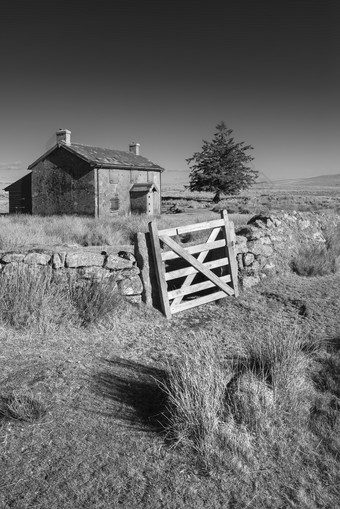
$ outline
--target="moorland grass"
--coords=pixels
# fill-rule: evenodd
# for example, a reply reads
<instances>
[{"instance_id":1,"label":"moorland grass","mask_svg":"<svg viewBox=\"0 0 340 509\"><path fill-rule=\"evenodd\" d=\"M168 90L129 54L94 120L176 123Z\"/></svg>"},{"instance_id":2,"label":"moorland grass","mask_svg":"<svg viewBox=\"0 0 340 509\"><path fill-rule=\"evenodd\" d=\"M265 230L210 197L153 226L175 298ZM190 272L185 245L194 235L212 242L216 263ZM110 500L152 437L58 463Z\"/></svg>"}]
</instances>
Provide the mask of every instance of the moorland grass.
<instances>
[{"instance_id":1,"label":"moorland grass","mask_svg":"<svg viewBox=\"0 0 340 509\"><path fill-rule=\"evenodd\" d=\"M120 507L132 509L143 507L268 508L296 507L311 508L339 506L340 396L339 392L340 332L338 313L340 303L338 274L307 279L292 275L266 281L235 299L230 298L180 314L168 321L155 310L131 306L116 295L114 284L89 281L82 287L72 281L56 286L45 269L35 276L25 269L3 278L0 288L0 507L68 509ZM72 223L73 218L57 218L48 235L49 242L80 242L97 230L96 220L90 220L85 231L83 217ZM148 217L120 218L114 227L124 241L131 239L137 229L147 229ZM50 218L31 218L36 242L46 229ZM18 225L29 234L30 220L18 215L13 224L13 233ZM338 237L329 235L324 249L338 253ZM161 228L180 223L179 216L166 216ZM305 303L306 313L298 313L296 301Z\"/></svg>"},{"instance_id":2,"label":"moorland grass","mask_svg":"<svg viewBox=\"0 0 340 509\"><path fill-rule=\"evenodd\" d=\"M152 218L146 215L116 216L99 219L77 216L54 216L48 217L25 215L0 216L0 251L12 251L16 249L38 246L40 247L64 245L95 246L115 246L132 244L137 232L148 232L148 224ZM200 222L213 219L217 219L221 216L213 212L198 212L193 215L182 214L176 215L164 215L153 218L157 223L159 229ZM236 227L245 225L250 216L236 214L229 219L234 222Z\"/></svg>"},{"instance_id":3,"label":"moorland grass","mask_svg":"<svg viewBox=\"0 0 340 509\"><path fill-rule=\"evenodd\" d=\"M43 332L52 329L57 329L66 323L86 327L99 321L105 316L109 314L113 315L116 311L124 306L124 298L119 294L115 280L111 277L103 281L89 280L79 281L69 278L63 284L59 284L52 279L49 271L43 268L33 271L31 267L19 263L17 269L1 277L0 292L0 322L16 329L32 328Z\"/></svg>"},{"instance_id":4,"label":"moorland grass","mask_svg":"<svg viewBox=\"0 0 340 509\"><path fill-rule=\"evenodd\" d=\"M235 457L242 448L237 439L237 432L242 442L248 435L247 442L248 453L254 457L261 453L257 448L260 442L262 448L268 434L272 437L280 430L279 434L293 432L296 426L304 426L308 421L310 409L316 393L312 384L310 368L313 358L319 347L312 348L310 339L302 336L297 327L289 328L280 322L271 324L270 330L266 332L258 330L254 336L244 336L241 340L243 352L226 360L218 354L218 347L211 342L206 335L198 333L198 338L195 338L195 348L183 346L176 361L168 367L168 378L160 384L167 397L167 402L165 428L167 436L177 444L191 445L198 453L206 465L216 465L216 458L223 458L225 448L231 449ZM256 440L251 440L255 432Z\"/></svg>"},{"instance_id":5,"label":"moorland grass","mask_svg":"<svg viewBox=\"0 0 340 509\"><path fill-rule=\"evenodd\" d=\"M291 263L292 270L299 275L308 277L323 276L335 273L340 270L340 223L337 226L325 234L326 240L324 244L320 245L306 246L302 246L297 254L293 259Z\"/></svg>"},{"instance_id":6,"label":"moorland grass","mask_svg":"<svg viewBox=\"0 0 340 509\"><path fill-rule=\"evenodd\" d=\"M339 433L338 380L340 328L336 314L339 275L313 281L293 276L282 281L268 281L259 288L241 294L239 299L229 299L178 315L169 321L153 310L126 306L122 312L107 314L86 329L76 320L42 332L32 321L18 331L5 322L0 327L1 397L29 392L33 400L41 402L47 412L36 420L0 419L0 506L27 509L33 507L67 508L148 507L262 508L301 507L337 507L339 502ZM303 292L310 313L308 319L285 307L275 310L265 303L264 296L286 284L292 300L296 291ZM332 332L332 341L321 341L321 324ZM165 423L165 429L154 427L155 420ZM319 341L314 340L316 324ZM157 372L164 372L166 376L159 378ZM312 309L323 312L314 316Z\"/></svg>"},{"instance_id":7,"label":"moorland grass","mask_svg":"<svg viewBox=\"0 0 340 509\"><path fill-rule=\"evenodd\" d=\"M173 192L169 189L164 193L166 200L164 203L170 206L174 203L178 203L179 207L209 207L216 212L225 209L231 214L241 213L254 215L263 213L266 214L275 213L283 211L290 212L294 211L305 212L329 212L340 214L340 200L338 191L336 187L327 187L318 189L314 188L296 188L278 184L270 186L256 186L236 196L225 196L218 205L212 203L213 193L191 193L187 190L180 191L175 188Z\"/></svg>"},{"instance_id":8,"label":"moorland grass","mask_svg":"<svg viewBox=\"0 0 340 509\"><path fill-rule=\"evenodd\" d=\"M31 422L37 421L45 415L46 411L43 404L34 397L31 392L27 390L23 391L19 389L11 391L12 392L6 396L0 397L0 419Z\"/></svg>"}]
</instances>

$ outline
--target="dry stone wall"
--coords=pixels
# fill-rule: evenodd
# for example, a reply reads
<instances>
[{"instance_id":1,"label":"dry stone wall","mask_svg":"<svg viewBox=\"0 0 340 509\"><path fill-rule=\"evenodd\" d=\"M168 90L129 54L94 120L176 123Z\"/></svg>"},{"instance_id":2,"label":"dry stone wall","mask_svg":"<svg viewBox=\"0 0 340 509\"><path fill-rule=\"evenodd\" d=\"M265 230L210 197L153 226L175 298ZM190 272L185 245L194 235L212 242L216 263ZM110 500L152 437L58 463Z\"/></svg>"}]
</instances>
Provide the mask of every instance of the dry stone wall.
<instances>
[{"instance_id":1,"label":"dry stone wall","mask_svg":"<svg viewBox=\"0 0 340 509\"><path fill-rule=\"evenodd\" d=\"M239 278L243 288L248 288L257 284L265 277L271 274L281 274L291 271L291 262L302 246L325 243L325 233L340 223L340 217L323 214L303 213L299 212L283 213L275 215L260 215L252 217L246 227L238 229L236 233L236 255L239 273Z\"/></svg>"},{"instance_id":2,"label":"dry stone wall","mask_svg":"<svg viewBox=\"0 0 340 509\"><path fill-rule=\"evenodd\" d=\"M86 280L93 279L100 281L111 277L113 284L117 285L118 292L131 302L138 303L142 300L143 285L140 276L140 272L133 254L133 249L131 245L131 252L124 250L113 252L87 250L86 248L71 250L55 250L41 249L24 252L14 252L0 253L0 271L3 276L9 275L17 270L26 270L34 274L38 274L43 271L49 273L54 281L62 283L70 279Z\"/></svg>"},{"instance_id":3,"label":"dry stone wall","mask_svg":"<svg viewBox=\"0 0 340 509\"><path fill-rule=\"evenodd\" d=\"M0 253L0 273L5 276L20 268L38 274L43 271L48 272L53 280L62 284L73 278L83 280L94 279L98 281L111 278L121 295L135 304L142 301L151 306L159 307L159 296L149 236L148 234L137 233L135 246L122 246L118 248L105 247L101 248L92 247L86 248L73 247L37 248L25 251ZM254 286L270 274L281 274L291 271L291 262L303 245L318 245L325 242L325 232L340 223L340 216L330 216L325 214L299 213L294 212L266 216L262 215L254 216L246 226L237 230L234 237L239 279L244 289Z\"/></svg>"}]
</instances>

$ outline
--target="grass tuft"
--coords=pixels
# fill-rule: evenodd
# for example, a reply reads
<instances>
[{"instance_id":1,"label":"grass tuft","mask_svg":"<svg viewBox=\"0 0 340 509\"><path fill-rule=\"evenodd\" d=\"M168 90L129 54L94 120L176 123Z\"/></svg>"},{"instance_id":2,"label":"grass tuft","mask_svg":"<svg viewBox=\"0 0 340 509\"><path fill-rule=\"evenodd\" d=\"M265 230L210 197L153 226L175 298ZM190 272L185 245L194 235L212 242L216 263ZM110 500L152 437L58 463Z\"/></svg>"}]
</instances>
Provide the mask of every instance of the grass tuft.
<instances>
[{"instance_id":1,"label":"grass tuft","mask_svg":"<svg viewBox=\"0 0 340 509\"><path fill-rule=\"evenodd\" d=\"M40 419L46 414L46 410L40 401L36 400L29 392L15 391L5 397L0 397L0 419L13 420L32 422Z\"/></svg>"},{"instance_id":2,"label":"grass tuft","mask_svg":"<svg viewBox=\"0 0 340 509\"><path fill-rule=\"evenodd\" d=\"M72 312L69 308L62 292L56 285L52 284L50 271L44 268L35 270L24 264L19 264L13 271L1 276L0 295L0 319L3 323L18 329L34 327L44 331L60 324L71 317Z\"/></svg>"},{"instance_id":3,"label":"grass tuft","mask_svg":"<svg viewBox=\"0 0 340 509\"><path fill-rule=\"evenodd\" d=\"M203 457L208 457L215 448L223 421L225 390L230 379L229 375L222 367L211 342L202 336L198 338L196 347L189 346L183 346L181 354L172 365L167 366L169 371L167 380L161 383L161 387L166 396L167 402L166 409L165 430L168 437L177 444L191 444Z\"/></svg>"},{"instance_id":4,"label":"grass tuft","mask_svg":"<svg viewBox=\"0 0 340 509\"><path fill-rule=\"evenodd\" d=\"M92 324L96 324L102 319L108 315L116 312L118 307L122 304L123 298L119 293L117 287L117 282L111 277L102 281L93 280L78 282L70 282L68 290L71 301L78 313L82 326L86 327Z\"/></svg>"},{"instance_id":5,"label":"grass tuft","mask_svg":"<svg viewBox=\"0 0 340 509\"><path fill-rule=\"evenodd\" d=\"M71 279L65 284L61 285L51 279L51 273L47 268L34 269L24 264L18 264L16 270L1 276L0 295L0 320L3 324L8 325L16 329L32 328L44 332L52 329L57 330L61 327L79 324L86 327L93 323L97 323L103 318L117 309L123 302L123 297L118 293L116 281L111 277L103 281L92 280L88 281L79 281Z\"/></svg>"},{"instance_id":6,"label":"grass tuft","mask_svg":"<svg viewBox=\"0 0 340 509\"><path fill-rule=\"evenodd\" d=\"M322 245L301 247L297 255L293 260L291 265L293 272L301 276L312 277L319 276L323 276L336 273L340 270L340 224L336 228L326 235L326 242Z\"/></svg>"},{"instance_id":7,"label":"grass tuft","mask_svg":"<svg viewBox=\"0 0 340 509\"><path fill-rule=\"evenodd\" d=\"M256 438L257 443L263 443L269 436L277 438L286 434L297 426L304 426L308 422L315 395L315 391L311 380L310 371L313 348L306 349L307 338L294 328L290 330L280 324L273 324L272 328L255 337L245 336L242 343L244 353L223 363L213 342L206 340L202 335L196 336L195 345L182 348L181 355L169 368L168 381L160 383L167 399L165 429L168 437L177 445L189 445L197 451L206 464L212 464L218 457L223 462L229 453L236 458L242 457L251 463L258 454L252 440Z\"/></svg>"}]
</instances>

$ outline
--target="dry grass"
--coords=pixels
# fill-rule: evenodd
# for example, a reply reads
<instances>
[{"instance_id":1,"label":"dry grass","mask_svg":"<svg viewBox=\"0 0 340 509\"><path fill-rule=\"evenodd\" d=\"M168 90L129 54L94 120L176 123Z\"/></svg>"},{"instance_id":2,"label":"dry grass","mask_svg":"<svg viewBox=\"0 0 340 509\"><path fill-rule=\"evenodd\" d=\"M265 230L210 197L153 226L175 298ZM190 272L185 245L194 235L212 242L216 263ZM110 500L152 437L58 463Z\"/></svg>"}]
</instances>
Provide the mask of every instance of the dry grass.
<instances>
[{"instance_id":1,"label":"dry grass","mask_svg":"<svg viewBox=\"0 0 340 509\"><path fill-rule=\"evenodd\" d=\"M167 401L165 412L165 429L168 439L178 444L191 444L204 459L208 459L211 450L218 439L224 415L224 403L227 385L230 381L230 373L222 367L217 355L216 349L206 336L201 334L196 342L196 347L194 353L190 344L182 345L178 357L174 363L168 366L168 375L166 381L161 383L160 388L164 391Z\"/></svg>"},{"instance_id":2,"label":"dry grass","mask_svg":"<svg viewBox=\"0 0 340 509\"><path fill-rule=\"evenodd\" d=\"M292 276L289 280L266 282L267 286L242 294L239 299L229 299L178 315L168 322L156 311L126 305L122 313L113 311L86 328L66 321L43 332L31 322L24 329L16 330L4 323L0 328L1 396L6 399L12 394L27 395L47 410L36 419L0 419L0 449L1 475L0 506L22 509L51 507L55 508L158 507L232 507L236 508L337 507L339 500L338 482L339 411L339 324L334 311L339 304L339 276L308 280ZM263 297L285 289L294 301L296 292L310 310L308 320L285 307L274 310ZM332 340L322 341L326 328ZM164 434L157 421L167 426Z\"/></svg>"},{"instance_id":3,"label":"dry grass","mask_svg":"<svg viewBox=\"0 0 340 509\"><path fill-rule=\"evenodd\" d=\"M33 422L39 420L45 415L46 411L43 405L37 400L33 396L29 391L14 390L9 395L0 398L0 420L2 419L20 421Z\"/></svg>"},{"instance_id":4,"label":"dry grass","mask_svg":"<svg viewBox=\"0 0 340 509\"><path fill-rule=\"evenodd\" d=\"M310 212L331 212L340 213L340 200L337 186L331 187L316 188L310 187L295 187L278 183L271 185L258 185L236 196L225 197L219 204L215 205L212 203L213 193L191 193L187 190L172 189L168 188L164 195L163 206L167 208L176 203L184 210L191 208L207 208L216 212L224 209L228 210L228 214L249 214L253 215L263 213L273 213L282 211L293 212L291 211Z\"/></svg>"},{"instance_id":5,"label":"dry grass","mask_svg":"<svg viewBox=\"0 0 340 509\"><path fill-rule=\"evenodd\" d=\"M82 217L62 216L45 217L25 215L0 216L0 251L12 251L34 246L53 246L64 245L95 246L115 246L132 244L137 232L147 232L150 217L146 215L122 217L118 216L113 218L99 219ZM218 219L221 215L210 211L202 211L198 210L193 214L165 215L154 218L157 222L159 229L205 221L213 219ZM245 216L241 214L230 215L230 220L234 222L236 227L245 225L250 216Z\"/></svg>"},{"instance_id":6,"label":"dry grass","mask_svg":"<svg viewBox=\"0 0 340 509\"><path fill-rule=\"evenodd\" d=\"M119 294L116 282L112 277L100 282L94 280L80 281L69 279L62 285L53 281L51 273L47 268L41 267L33 268L24 264L18 264L15 270L8 274L1 276L0 295L0 321L4 324L19 329L31 328L44 332L57 329L66 323L86 327L99 321L105 316L123 310L124 300Z\"/></svg>"},{"instance_id":7,"label":"dry grass","mask_svg":"<svg viewBox=\"0 0 340 509\"><path fill-rule=\"evenodd\" d=\"M134 306L116 299L115 284L89 282L82 287L70 281L56 287L45 268L36 278L27 270L4 277L0 289L0 507L19 509L95 508L186 507L277 509L284 507L319 508L339 506L340 367L339 274L309 278L287 275L282 279L269 279L236 299L230 298L176 315L169 322L155 310ZM89 221L86 232L69 218L56 218L48 235L57 242L79 239L96 231L97 223ZM148 217L133 217L108 224L109 232L122 232L124 241L131 239L137 229L147 229ZM180 215L162 217L159 226L164 227L179 223ZM25 217L15 218L13 231L19 226L29 232L30 224ZM338 252L338 237L327 238L326 250ZM38 219L30 218L39 238ZM9 232L10 224L3 222L4 230ZM71 231L63 236L67 224ZM44 232L49 218L42 224Z\"/></svg>"},{"instance_id":8,"label":"dry grass","mask_svg":"<svg viewBox=\"0 0 340 509\"><path fill-rule=\"evenodd\" d=\"M252 461L259 456L266 440L272 440L273 436L292 433L297 426L308 427L309 413L315 397L315 392L311 378L311 369L312 361L319 349L319 345L313 348L309 339L302 336L297 328L288 329L287 324L273 322L267 331L259 330L251 337L247 335L241 339L242 352L225 360L219 351L218 345L214 345L206 334L199 333L195 339L195 349L190 345L182 345L178 357L168 369L168 377L160 386L165 393L167 398L165 429L168 438L178 444L190 446L197 451L205 465L213 469L225 461L225 448L236 458L244 453L244 440L246 444L248 461ZM280 447L289 449L289 444L282 443Z\"/></svg>"},{"instance_id":9,"label":"dry grass","mask_svg":"<svg viewBox=\"0 0 340 509\"><path fill-rule=\"evenodd\" d=\"M300 249L297 255L292 261L292 268L294 272L301 276L313 277L318 276L322 276L335 273L340 270L340 223L338 226L326 234L326 243L323 245L318 245L303 247Z\"/></svg>"}]
</instances>

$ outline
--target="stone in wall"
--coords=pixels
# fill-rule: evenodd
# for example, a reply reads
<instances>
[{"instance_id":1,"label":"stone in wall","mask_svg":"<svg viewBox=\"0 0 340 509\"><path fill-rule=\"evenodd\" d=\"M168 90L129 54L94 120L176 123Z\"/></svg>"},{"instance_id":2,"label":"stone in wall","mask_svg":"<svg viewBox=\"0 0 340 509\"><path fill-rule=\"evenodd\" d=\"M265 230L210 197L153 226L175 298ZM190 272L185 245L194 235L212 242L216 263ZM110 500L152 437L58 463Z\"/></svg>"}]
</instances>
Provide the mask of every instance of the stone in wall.
<instances>
[{"instance_id":1,"label":"stone in wall","mask_svg":"<svg viewBox=\"0 0 340 509\"><path fill-rule=\"evenodd\" d=\"M46 275L52 278L52 269L50 265L38 265L28 264L20 262L12 262L4 264L1 275L5 277L12 277L16 272L23 276L26 274L30 274L37 278L43 275Z\"/></svg>"},{"instance_id":2,"label":"stone in wall","mask_svg":"<svg viewBox=\"0 0 340 509\"><path fill-rule=\"evenodd\" d=\"M46 265L50 262L51 258L51 256L44 253L32 252L27 254L23 260L23 262L29 265Z\"/></svg>"},{"instance_id":3,"label":"stone in wall","mask_svg":"<svg viewBox=\"0 0 340 509\"><path fill-rule=\"evenodd\" d=\"M57 253L53 253L52 256L52 265L53 269L57 269L65 267L66 253L67 252L59 252Z\"/></svg>"},{"instance_id":4,"label":"stone in wall","mask_svg":"<svg viewBox=\"0 0 340 509\"><path fill-rule=\"evenodd\" d=\"M135 276L130 278L119 281L118 286L119 289L121 294L127 296L135 295L139 295L141 294L143 290L143 286L141 280L139 276Z\"/></svg>"},{"instance_id":5,"label":"stone in wall","mask_svg":"<svg viewBox=\"0 0 340 509\"><path fill-rule=\"evenodd\" d=\"M110 271L107 270L103 268L96 266L89 266L85 267L81 267L76 269L78 279L92 280L101 281L110 277L111 275Z\"/></svg>"},{"instance_id":6,"label":"stone in wall","mask_svg":"<svg viewBox=\"0 0 340 509\"><path fill-rule=\"evenodd\" d=\"M111 273L116 279L118 281L125 279L129 279L136 276L140 274L140 270L137 266L133 266L133 267L121 270L113 271L111 271Z\"/></svg>"},{"instance_id":7,"label":"stone in wall","mask_svg":"<svg viewBox=\"0 0 340 509\"><path fill-rule=\"evenodd\" d=\"M65 265L70 268L75 267L81 267L94 266L103 267L104 263L104 256L100 254L91 252L78 251L80 252L71 252L67 253L66 258Z\"/></svg>"},{"instance_id":8,"label":"stone in wall","mask_svg":"<svg viewBox=\"0 0 340 509\"><path fill-rule=\"evenodd\" d=\"M105 268L108 269L113 270L117 270L128 269L132 267L133 263L133 261L122 257L117 254L117 255L110 254L107 258L105 262Z\"/></svg>"},{"instance_id":9,"label":"stone in wall","mask_svg":"<svg viewBox=\"0 0 340 509\"><path fill-rule=\"evenodd\" d=\"M4 263L21 262L25 258L25 254L19 253L7 253L2 256L1 261Z\"/></svg>"}]
</instances>

